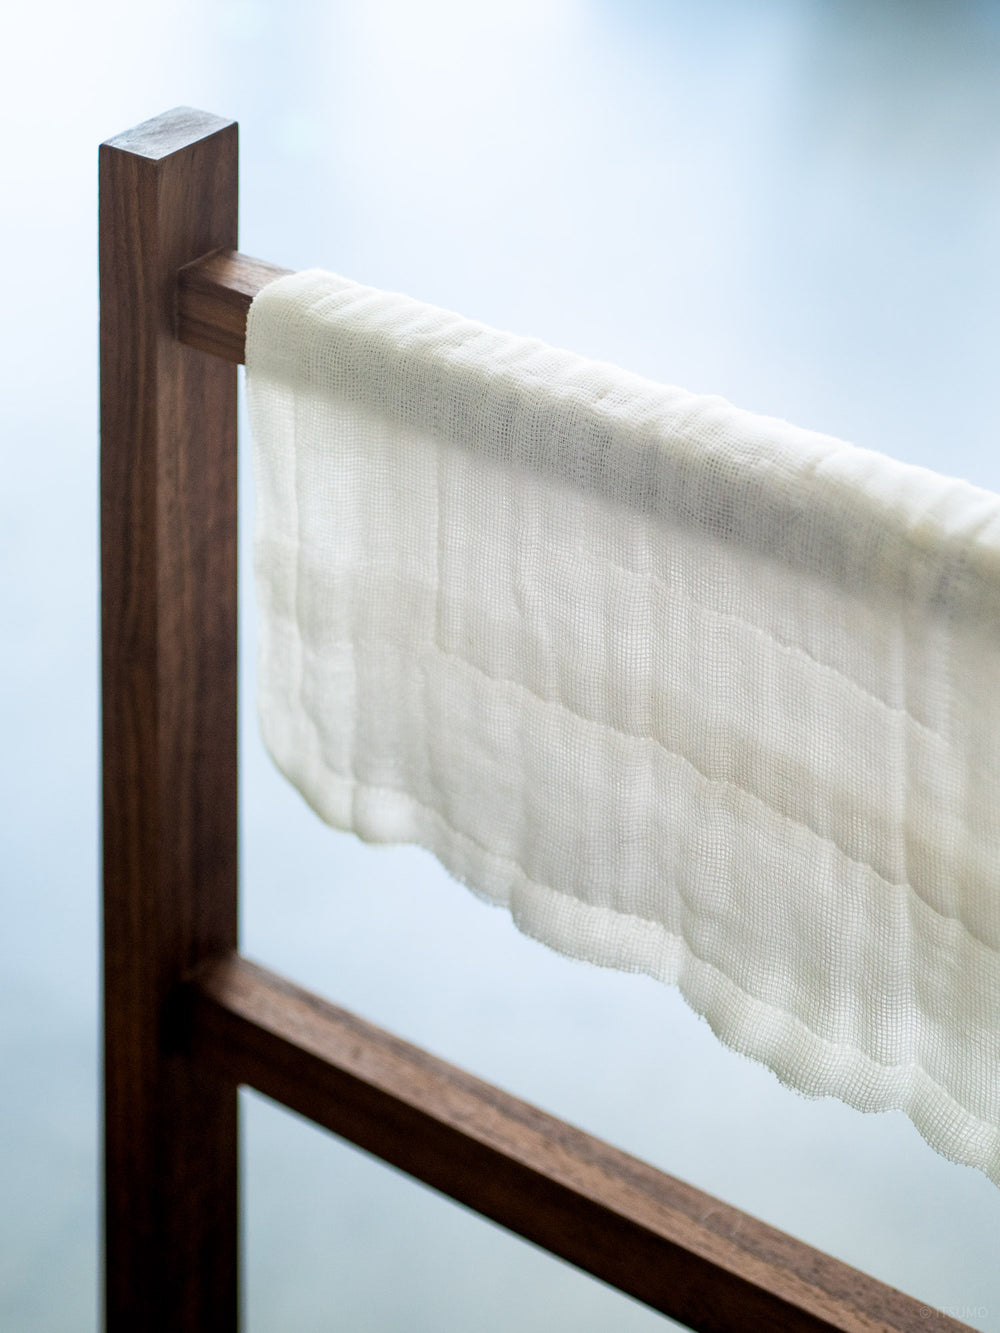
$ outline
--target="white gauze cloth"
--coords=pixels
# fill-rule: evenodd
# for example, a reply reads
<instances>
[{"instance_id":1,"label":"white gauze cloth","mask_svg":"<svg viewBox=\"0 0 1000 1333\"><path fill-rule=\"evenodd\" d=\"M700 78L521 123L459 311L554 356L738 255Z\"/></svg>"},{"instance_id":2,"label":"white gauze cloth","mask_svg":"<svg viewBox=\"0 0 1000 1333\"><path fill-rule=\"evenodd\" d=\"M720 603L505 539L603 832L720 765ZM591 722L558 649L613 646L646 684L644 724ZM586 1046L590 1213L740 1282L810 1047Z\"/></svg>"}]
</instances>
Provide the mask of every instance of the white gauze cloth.
<instances>
[{"instance_id":1,"label":"white gauze cloth","mask_svg":"<svg viewBox=\"0 0 1000 1333\"><path fill-rule=\"evenodd\" d=\"M520 929L568 955L672 982L725 1044L769 1066L785 1084L809 1096L833 1095L864 1111L901 1108L935 1149L1000 1181L1000 497L833 439L621 371L335 275L307 270L266 286L250 309L246 363L256 470L261 729L272 758L326 822L375 842L416 842L481 897L507 906Z\"/></svg>"}]
</instances>

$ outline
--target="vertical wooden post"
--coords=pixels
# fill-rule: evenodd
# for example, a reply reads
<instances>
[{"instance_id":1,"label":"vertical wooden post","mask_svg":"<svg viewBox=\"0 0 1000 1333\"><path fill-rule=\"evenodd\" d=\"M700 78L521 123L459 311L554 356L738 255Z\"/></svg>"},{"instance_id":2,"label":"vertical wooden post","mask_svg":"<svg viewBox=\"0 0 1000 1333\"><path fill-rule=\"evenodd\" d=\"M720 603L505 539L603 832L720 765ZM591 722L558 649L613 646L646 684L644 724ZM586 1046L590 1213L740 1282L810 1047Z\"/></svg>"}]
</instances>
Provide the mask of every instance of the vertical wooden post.
<instances>
[{"instance_id":1,"label":"vertical wooden post","mask_svg":"<svg viewBox=\"0 0 1000 1333\"><path fill-rule=\"evenodd\" d=\"M237 945L236 368L175 341L174 312L177 269L211 249L237 246L237 126L214 116L184 108L166 113L100 146L102 634L103 692L105 1311L108 1333L209 1330L230 1333L237 1328L237 1090L234 1083L184 1055L170 1001L179 980L194 964Z\"/></svg>"}]
</instances>

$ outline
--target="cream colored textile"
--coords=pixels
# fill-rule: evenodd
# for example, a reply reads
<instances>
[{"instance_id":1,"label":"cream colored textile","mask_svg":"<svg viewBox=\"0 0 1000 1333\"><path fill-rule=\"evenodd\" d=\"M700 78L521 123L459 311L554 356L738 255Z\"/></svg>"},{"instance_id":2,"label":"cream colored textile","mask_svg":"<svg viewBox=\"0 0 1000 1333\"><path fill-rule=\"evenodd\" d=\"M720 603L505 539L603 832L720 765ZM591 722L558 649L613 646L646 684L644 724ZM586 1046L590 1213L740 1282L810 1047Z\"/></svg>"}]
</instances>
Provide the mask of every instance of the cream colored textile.
<instances>
[{"instance_id":1,"label":"cream colored textile","mask_svg":"<svg viewBox=\"0 0 1000 1333\"><path fill-rule=\"evenodd\" d=\"M523 338L312 270L275 281L256 298L248 319L247 378L258 485L256 555L261 625L259 710L265 741L277 764L327 822L372 841L420 843L481 897L508 906L519 928L571 956L672 981L726 1044L768 1065L783 1082L808 1095L834 1095L862 1110L902 1108L936 1150L1000 1179L1000 501L972 486Z\"/></svg>"}]
</instances>

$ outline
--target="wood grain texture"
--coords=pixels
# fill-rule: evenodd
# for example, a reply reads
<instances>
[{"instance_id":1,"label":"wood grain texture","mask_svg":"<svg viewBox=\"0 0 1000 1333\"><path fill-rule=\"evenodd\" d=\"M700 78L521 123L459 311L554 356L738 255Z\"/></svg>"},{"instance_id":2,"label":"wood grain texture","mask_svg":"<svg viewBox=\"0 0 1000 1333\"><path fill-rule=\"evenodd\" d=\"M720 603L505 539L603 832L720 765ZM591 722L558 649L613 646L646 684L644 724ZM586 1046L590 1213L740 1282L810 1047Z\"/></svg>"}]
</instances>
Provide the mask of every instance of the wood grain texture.
<instances>
[{"instance_id":1,"label":"wood grain texture","mask_svg":"<svg viewBox=\"0 0 1000 1333\"><path fill-rule=\"evenodd\" d=\"M837 1329L845 1333L957 1332L965 1327L860 1272L445 1063L236 955L206 965L188 987L189 1042L199 1058L216 1062L232 1076L627 1293L703 1333L767 1330L784 1333Z\"/></svg>"},{"instance_id":2,"label":"wood grain texture","mask_svg":"<svg viewBox=\"0 0 1000 1333\"><path fill-rule=\"evenodd\" d=\"M236 947L237 933L236 454L236 373L233 367L181 345L173 336L177 269L200 254L237 243L237 128L220 118L181 107L104 144L100 148L102 646L103 712L105 1318L108 1331L233 1330L237 1327L237 1094L234 1082L207 1063L196 1065L177 1047L172 998L179 978L206 955Z\"/></svg>"},{"instance_id":3,"label":"wood grain texture","mask_svg":"<svg viewBox=\"0 0 1000 1333\"><path fill-rule=\"evenodd\" d=\"M181 342L234 363L244 363L245 357L246 319L252 300L263 287L290 271L230 250L221 250L200 258L182 268L178 275L177 298L177 336Z\"/></svg>"}]
</instances>

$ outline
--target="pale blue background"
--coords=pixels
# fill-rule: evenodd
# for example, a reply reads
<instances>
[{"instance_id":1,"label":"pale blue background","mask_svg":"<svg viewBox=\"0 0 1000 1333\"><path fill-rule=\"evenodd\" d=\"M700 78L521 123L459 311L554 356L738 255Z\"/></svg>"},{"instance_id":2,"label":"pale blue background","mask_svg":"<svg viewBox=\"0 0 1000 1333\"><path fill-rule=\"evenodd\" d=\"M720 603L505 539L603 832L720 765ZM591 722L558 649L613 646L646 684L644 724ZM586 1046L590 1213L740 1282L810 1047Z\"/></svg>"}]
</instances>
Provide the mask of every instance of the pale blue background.
<instances>
[{"instance_id":1,"label":"pale blue background","mask_svg":"<svg viewBox=\"0 0 1000 1333\"><path fill-rule=\"evenodd\" d=\"M180 3L19 6L1 42L3 475L0 481L0 687L4 726L0 830L0 1329L49 1333L95 1329L97 1276L97 734L96 145L174 104L196 105L242 122L242 249L290 267L324 266L689 387L1000 489L996 412L1000 309L1000 3L560 0ZM261 755L248 691L244 727L245 949L335 999L983 1329L1000 1330L1000 1192L977 1173L937 1158L900 1115L864 1117L836 1104L801 1101L760 1069L724 1051L670 990L556 958L448 881L423 854L365 849L320 827ZM249 1330L639 1330L663 1326L653 1315L256 1098L246 1097ZM245 582L244 685L252 689L252 588Z\"/></svg>"}]
</instances>

